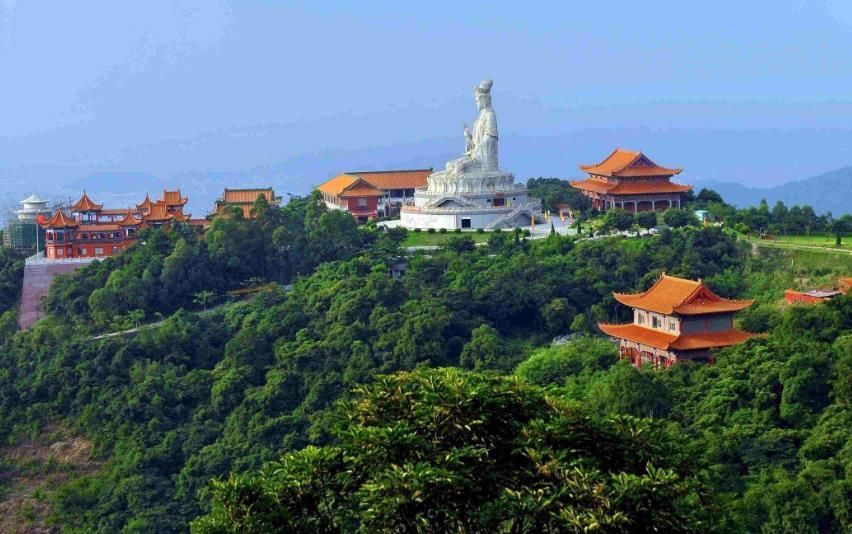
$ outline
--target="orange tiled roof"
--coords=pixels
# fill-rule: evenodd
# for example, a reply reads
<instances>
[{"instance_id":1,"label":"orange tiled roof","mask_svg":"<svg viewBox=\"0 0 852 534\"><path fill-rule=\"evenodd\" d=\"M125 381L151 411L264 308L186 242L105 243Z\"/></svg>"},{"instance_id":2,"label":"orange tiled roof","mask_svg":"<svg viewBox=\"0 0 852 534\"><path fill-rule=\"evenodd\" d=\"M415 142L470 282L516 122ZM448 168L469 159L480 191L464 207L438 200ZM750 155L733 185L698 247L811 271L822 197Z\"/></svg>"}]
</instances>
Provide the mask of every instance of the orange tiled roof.
<instances>
[{"instance_id":1,"label":"orange tiled roof","mask_svg":"<svg viewBox=\"0 0 852 534\"><path fill-rule=\"evenodd\" d=\"M361 178L347 174L341 174L320 185L317 189L324 193L333 196L383 196L382 192L365 180ZM352 192L357 188L357 193Z\"/></svg>"},{"instance_id":2,"label":"orange tiled roof","mask_svg":"<svg viewBox=\"0 0 852 534\"><path fill-rule=\"evenodd\" d=\"M852 277L843 277L838 279L838 286L839 290L845 294L852 288Z\"/></svg>"},{"instance_id":3,"label":"orange tiled roof","mask_svg":"<svg viewBox=\"0 0 852 534\"><path fill-rule=\"evenodd\" d=\"M377 196L383 196L383 192L377 189L369 184L362 182L344 190L339 196L343 198L352 197Z\"/></svg>"},{"instance_id":4,"label":"orange tiled roof","mask_svg":"<svg viewBox=\"0 0 852 534\"><path fill-rule=\"evenodd\" d=\"M599 328L606 334L616 338L628 340L663 350L695 350L717 348L733 345L743 342L756 335L738 330L732 330L723 332L674 335L633 324L609 324L599 323Z\"/></svg>"},{"instance_id":5,"label":"orange tiled roof","mask_svg":"<svg viewBox=\"0 0 852 534\"><path fill-rule=\"evenodd\" d=\"M182 208L176 211L172 216L173 219L182 222L188 221L190 219L191 215L192 214L185 214L182 212Z\"/></svg>"},{"instance_id":6,"label":"orange tiled roof","mask_svg":"<svg viewBox=\"0 0 852 534\"><path fill-rule=\"evenodd\" d=\"M682 169L660 167L639 151L632 151L616 148L606 159L599 163L591 165L579 165L580 169L591 174L603 176L671 176L680 173Z\"/></svg>"},{"instance_id":7,"label":"orange tiled roof","mask_svg":"<svg viewBox=\"0 0 852 534\"><path fill-rule=\"evenodd\" d=\"M137 205L138 210L143 211L143 212L148 211L153 203L150 198L150 197L146 192L146 196L142 203Z\"/></svg>"},{"instance_id":8,"label":"orange tiled roof","mask_svg":"<svg viewBox=\"0 0 852 534\"><path fill-rule=\"evenodd\" d=\"M571 181L569 182L572 187L600 194L606 194L618 184L606 182L602 180L592 179L577 181Z\"/></svg>"},{"instance_id":9,"label":"orange tiled roof","mask_svg":"<svg viewBox=\"0 0 852 534\"><path fill-rule=\"evenodd\" d=\"M257 200L258 196L263 195L267 202L273 203L278 199L274 195L273 188L259 189L226 189L224 190L223 201L225 203L237 204L244 203L252 204Z\"/></svg>"},{"instance_id":10,"label":"orange tiled roof","mask_svg":"<svg viewBox=\"0 0 852 534\"><path fill-rule=\"evenodd\" d=\"M671 343L670 348L677 350L693 350L723 347L741 343L751 338L760 335L741 331L736 329L728 331L711 333L700 333L684 335L679 336L678 339Z\"/></svg>"},{"instance_id":11,"label":"orange tiled roof","mask_svg":"<svg viewBox=\"0 0 852 534\"><path fill-rule=\"evenodd\" d=\"M181 196L180 190L172 191L164 190L162 200L166 205L171 206L183 205L187 203L188 198Z\"/></svg>"},{"instance_id":12,"label":"orange tiled roof","mask_svg":"<svg viewBox=\"0 0 852 534\"><path fill-rule=\"evenodd\" d=\"M667 351L672 342L676 340L678 336L660 331L639 326L632 323L628 324L611 324L599 323L598 325L601 330L608 335L616 338L625 339L650 346Z\"/></svg>"},{"instance_id":13,"label":"orange tiled roof","mask_svg":"<svg viewBox=\"0 0 852 534\"><path fill-rule=\"evenodd\" d=\"M149 211L143 215L142 220L148 222L160 222L168 220L172 218L172 215L168 213L166 204L161 202L151 203Z\"/></svg>"},{"instance_id":14,"label":"orange tiled roof","mask_svg":"<svg viewBox=\"0 0 852 534\"><path fill-rule=\"evenodd\" d=\"M639 294L630 294L612 293L616 300L628 306L656 312L668 315L672 314L691 315L738 311L748 307L752 304L753 300L731 300L720 297L711 291L700 281L694 281L662 274L659 280L648 290Z\"/></svg>"},{"instance_id":15,"label":"orange tiled roof","mask_svg":"<svg viewBox=\"0 0 852 534\"><path fill-rule=\"evenodd\" d=\"M569 182L573 187L601 194L622 195L665 193L681 193L691 190L692 186L678 184L667 181L639 182L627 182L611 183L592 178L590 179Z\"/></svg>"},{"instance_id":16,"label":"orange tiled roof","mask_svg":"<svg viewBox=\"0 0 852 534\"><path fill-rule=\"evenodd\" d=\"M88 196L86 192L84 191L80 199L74 205L72 208L72 212L80 213L85 212L91 212L100 210L104 206L101 204L97 204L92 201Z\"/></svg>"},{"instance_id":17,"label":"orange tiled roof","mask_svg":"<svg viewBox=\"0 0 852 534\"><path fill-rule=\"evenodd\" d=\"M141 220L135 218L132 213L128 210L125 216L122 220L118 222L119 225L124 226L135 226L140 224Z\"/></svg>"},{"instance_id":18,"label":"orange tiled roof","mask_svg":"<svg viewBox=\"0 0 852 534\"><path fill-rule=\"evenodd\" d=\"M427 186L427 178L432 172L432 168L428 169L405 170L373 171L349 172L344 174L361 178L380 190L406 189L412 189Z\"/></svg>"},{"instance_id":19,"label":"orange tiled roof","mask_svg":"<svg viewBox=\"0 0 852 534\"><path fill-rule=\"evenodd\" d=\"M338 196L347 188L351 186L357 179L354 177L347 174L340 174L317 187L318 190L329 195Z\"/></svg>"},{"instance_id":20,"label":"orange tiled roof","mask_svg":"<svg viewBox=\"0 0 852 534\"><path fill-rule=\"evenodd\" d=\"M70 228L79 226L79 222L68 216L61 210L59 210L49 219L42 226L46 228Z\"/></svg>"}]
</instances>

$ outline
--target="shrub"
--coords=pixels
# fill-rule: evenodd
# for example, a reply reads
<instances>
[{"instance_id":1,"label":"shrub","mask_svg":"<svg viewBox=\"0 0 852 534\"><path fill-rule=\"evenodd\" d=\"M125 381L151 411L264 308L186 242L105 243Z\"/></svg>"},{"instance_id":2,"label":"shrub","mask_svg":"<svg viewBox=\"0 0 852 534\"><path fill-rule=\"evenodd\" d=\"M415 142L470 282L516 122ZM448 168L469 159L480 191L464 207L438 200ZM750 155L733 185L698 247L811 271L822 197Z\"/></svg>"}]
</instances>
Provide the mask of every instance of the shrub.
<instances>
[{"instance_id":1,"label":"shrub","mask_svg":"<svg viewBox=\"0 0 852 534\"><path fill-rule=\"evenodd\" d=\"M436 232L435 228L430 228L426 231L431 234L432 234Z\"/></svg>"},{"instance_id":2,"label":"shrub","mask_svg":"<svg viewBox=\"0 0 852 534\"><path fill-rule=\"evenodd\" d=\"M447 229L445 228L441 228L438 233L445 234L447 233Z\"/></svg>"},{"instance_id":3,"label":"shrub","mask_svg":"<svg viewBox=\"0 0 852 534\"><path fill-rule=\"evenodd\" d=\"M462 229L460 228L455 228L454 231L456 233L461 233L462 231Z\"/></svg>"},{"instance_id":4,"label":"shrub","mask_svg":"<svg viewBox=\"0 0 852 534\"><path fill-rule=\"evenodd\" d=\"M483 228L478 228L476 229L476 233L477 233L481 234L485 232Z\"/></svg>"},{"instance_id":5,"label":"shrub","mask_svg":"<svg viewBox=\"0 0 852 534\"><path fill-rule=\"evenodd\" d=\"M414 232L418 233L422 231L421 230L420 228L416 228L415 227Z\"/></svg>"}]
</instances>

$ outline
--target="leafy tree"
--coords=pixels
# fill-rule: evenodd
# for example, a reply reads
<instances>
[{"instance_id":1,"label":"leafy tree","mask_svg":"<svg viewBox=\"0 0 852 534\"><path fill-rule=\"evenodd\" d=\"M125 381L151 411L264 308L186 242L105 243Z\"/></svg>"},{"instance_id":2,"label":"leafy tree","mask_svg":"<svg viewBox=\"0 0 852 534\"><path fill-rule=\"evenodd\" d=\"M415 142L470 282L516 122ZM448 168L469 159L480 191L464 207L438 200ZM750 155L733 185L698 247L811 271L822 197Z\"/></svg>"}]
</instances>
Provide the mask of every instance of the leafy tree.
<instances>
[{"instance_id":1,"label":"leafy tree","mask_svg":"<svg viewBox=\"0 0 852 534\"><path fill-rule=\"evenodd\" d=\"M464 347L460 355L459 364L463 367L476 370L494 369L503 366L507 357L506 342L500 338L498 331L489 326L484 324L472 330L471 339Z\"/></svg>"},{"instance_id":2,"label":"leafy tree","mask_svg":"<svg viewBox=\"0 0 852 534\"><path fill-rule=\"evenodd\" d=\"M465 374L453 369L425 370L380 378L357 391L357 398L345 406L346 418L337 446L303 449L267 466L259 475L233 477L213 484L214 504L211 513L193 522L192 531L202 533L229 532L315 531L414 532L430 531L481 532L610 530L627 532L690 531L702 528L701 492L686 467L678 462L674 435L647 421L628 418L594 418L546 396L542 390L509 379Z\"/></svg>"},{"instance_id":3,"label":"leafy tree","mask_svg":"<svg viewBox=\"0 0 852 534\"><path fill-rule=\"evenodd\" d=\"M617 362L617 351L615 345L604 339L593 337L583 337L558 346L550 347L536 352L518 366L515 373L523 379L535 385L543 386L564 385L567 379L588 372L605 371Z\"/></svg>"},{"instance_id":4,"label":"leafy tree","mask_svg":"<svg viewBox=\"0 0 852 534\"><path fill-rule=\"evenodd\" d=\"M724 203L724 201L720 194L713 190L708 188L702 188L697 195L696 198L697 201L705 203Z\"/></svg>"},{"instance_id":5,"label":"leafy tree","mask_svg":"<svg viewBox=\"0 0 852 534\"><path fill-rule=\"evenodd\" d=\"M202 306L206 313L208 306L215 300L216 294L209 290L204 290L194 294L193 301L196 305Z\"/></svg>"},{"instance_id":6,"label":"leafy tree","mask_svg":"<svg viewBox=\"0 0 852 534\"><path fill-rule=\"evenodd\" d=\"M662 217L665 224L673 228L679 228L698 223L693 212L686 209L681 209L671 208L665 211L664 210Z\"/></svg>"},{"instance_id":7,"label":"leafy tree","mask_svg":"<svg viewBox=\"0 0 852 534\"><path fill-rule=\"evenodd\" d=\"M620 231L628 230L632 225L634 221L633 214L625 210L615 208L607 211L603 219L602 224L604 228L613 228Z\"/></svg>"},{"instance_id":8,"label":"leafy tree","mask_svg":"<svg viewBox=\"0 0 852 534\"><path fill-rule=\"evenodd\" d=\"M145 314L144 310L136 309L128 313L128 319L134 328L139 328L139 324L145 319Z\"/></svg>"},{"instance_id":9,"label":"leafy tree","mask_svg":"<svg viewBox=\"0 0 852 534\"><path fill-rule=\"evenodd\" d=\"M657 216L656 212L652 211L647 211L645 212L639 212L636 216L636 220L640 227L644 228L648 230L657 226Z\"/></svg>"},{"instance_id":10,"label":"leafy tree","mask_svg":"<svg viewBox=\"0 0 852 534\"><path fill-rule=\"evenodd\" d=\"M548 210L552 213L558 213L560 204L567 204L573 207L576 214L591 211L591 201L577 189L571 186L568 181L556 178L535 178L527 180L527 186L530 196L541 199L543 209Z\"/></svg>"},{"instance_id":11,"label":"leafy tree","mask_svg":"<svg viewBox=\"0 0 852 534\"><path fill-rule=\"evenodd\" d=\"M456 237L452 238L444 245L447 249L459 254L473 251L476 245L473 239L467 235L463 237Z\"/></svg>"},{"instance_id":12,"label":"leafy tree","mask_svg":"<svg viewBox=\"0 0 852 534\"><path fill-rule=\"evenodd\" d=\"M568 332L576 314L576 310L572 307L566 298L554 298L542 310L542 315L547 326L548 334L555 335Z\"/></svg>"}]
</instances>

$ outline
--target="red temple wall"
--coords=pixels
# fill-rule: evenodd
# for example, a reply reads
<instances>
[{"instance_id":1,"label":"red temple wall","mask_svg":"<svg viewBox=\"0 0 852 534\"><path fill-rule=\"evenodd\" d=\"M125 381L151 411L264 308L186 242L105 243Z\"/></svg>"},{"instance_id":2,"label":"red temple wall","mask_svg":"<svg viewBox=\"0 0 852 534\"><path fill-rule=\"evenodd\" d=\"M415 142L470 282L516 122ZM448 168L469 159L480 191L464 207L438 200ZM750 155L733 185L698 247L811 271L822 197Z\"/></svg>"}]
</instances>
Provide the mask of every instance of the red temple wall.
<instances>
[{"instance_id":1,"label":"red temple wall","mask_svg":"<svg viewBox=\"0 0 852 534\"><path fill-rule=\"evenodd\" d=\"M348 211L355 213L359 213L370 212L374 214L377 212L378 206L378 197L374 197L355 197L346 199ZM366 198L366 206L359 205L359 200L363 199Z\"/></svg>"}]
</instances>

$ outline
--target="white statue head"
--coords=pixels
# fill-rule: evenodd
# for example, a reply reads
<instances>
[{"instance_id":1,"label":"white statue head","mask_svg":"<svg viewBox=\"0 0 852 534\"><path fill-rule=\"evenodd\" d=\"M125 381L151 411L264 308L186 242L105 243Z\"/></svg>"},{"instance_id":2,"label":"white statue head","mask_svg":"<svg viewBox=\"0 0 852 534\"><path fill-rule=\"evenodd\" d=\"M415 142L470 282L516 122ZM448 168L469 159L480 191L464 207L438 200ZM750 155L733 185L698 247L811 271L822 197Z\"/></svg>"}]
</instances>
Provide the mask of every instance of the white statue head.
<instances>
[{"instance_id":1,"label":"white statue head","mask_svg":"<svg viewBox=\"0 0 852 534\"><path fill-rule=\"evenodd\" d=\"M491 106L491 97L490 92L493 85L493 80L487 79L481 82L475 89L475 97L478 109L484 109Z\"/></svg>"}]
</instances>

